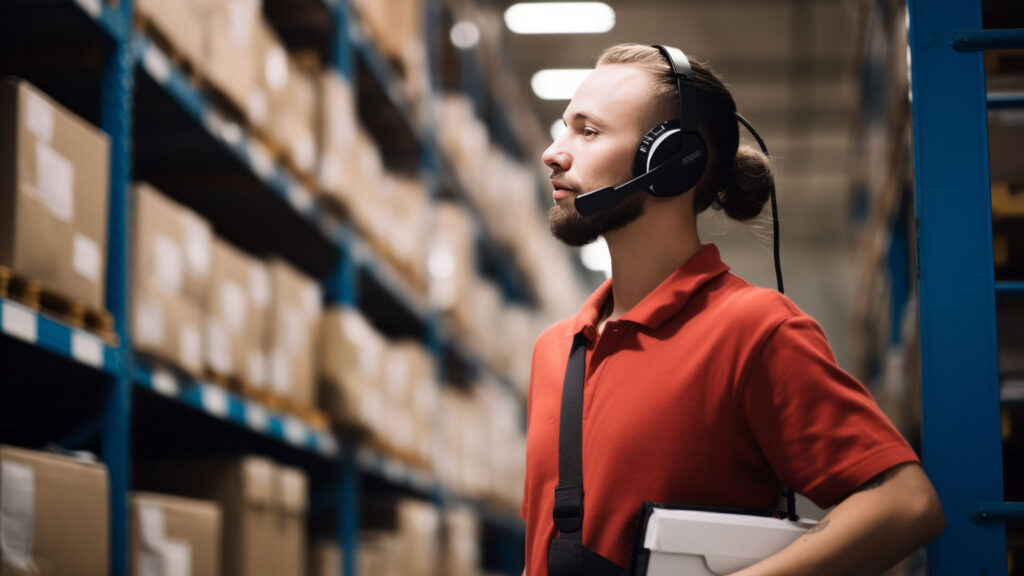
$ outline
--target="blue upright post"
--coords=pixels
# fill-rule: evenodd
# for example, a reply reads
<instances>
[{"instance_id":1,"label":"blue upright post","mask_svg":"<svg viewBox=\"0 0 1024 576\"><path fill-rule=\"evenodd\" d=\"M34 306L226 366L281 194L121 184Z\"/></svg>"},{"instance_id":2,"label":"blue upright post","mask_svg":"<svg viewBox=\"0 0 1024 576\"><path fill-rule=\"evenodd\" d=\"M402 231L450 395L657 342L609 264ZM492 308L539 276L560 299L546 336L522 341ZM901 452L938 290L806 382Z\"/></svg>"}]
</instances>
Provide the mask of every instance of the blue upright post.
<instances>
[{"instance_id":1,"label":"blue upright post","mask_svg":"<svg viewBox=\"0 0 1024 576\"><path fill-rule=\"evenodd\" d=\"M132 0L122 0L116 14L115 39L106 52L102 74L101 97L101 126L110 139L110 178L107 249L106 305L115 318L115 329L120 343L116 376L111 377L103 409L103 427L102 446L103 458L109 470L110 494L110 561L112 576L128 576L128 497L130 468L131 342L127 326L130 299L128 276L130 234L131 128L134 76L130 40Z\"/></svg>"},{"instance_id":2,"label":"blue upright post","mask_svg":"<svg viewBox=\"0 0 1024 576\"><path fill-rule=\"evenodd\" d=\"M955 52L952 44L956 31L981 28L980 2L959 0L909 0L910 35L920 306L921 358L923 389L923 462L944 506L947 523L944 535L928 547L928 562L931 576L998 575L1007 573L1004 527L998 524L974 524L969 517L976 503L1003 500L1000 418L985 84L982 53Z\"/></svg>"}]
</instances>

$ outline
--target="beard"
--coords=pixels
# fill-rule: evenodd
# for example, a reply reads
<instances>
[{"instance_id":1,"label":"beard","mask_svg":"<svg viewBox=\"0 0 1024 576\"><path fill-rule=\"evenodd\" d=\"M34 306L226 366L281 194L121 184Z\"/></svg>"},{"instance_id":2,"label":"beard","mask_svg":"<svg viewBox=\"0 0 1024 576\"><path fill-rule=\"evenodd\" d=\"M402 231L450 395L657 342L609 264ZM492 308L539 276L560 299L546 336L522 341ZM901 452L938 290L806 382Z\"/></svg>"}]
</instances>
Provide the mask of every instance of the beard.
<instances>
[{"instance_id":1,"label":"beard","mask_svg":"<svg viewBox=\"0 0 1024 576\"><path fill-rule=\"evenodd\" d=\"M589 244L604 234L624 227L639 218L644 212L643 206L645 191L640 190L627 196L625 200L613 207L584 217L577 212L573 203L567 197L564 204L555 204L549 211L550 228L554 236L567 245L573 247L579 247Z\"/></svg>"}]
</instances>

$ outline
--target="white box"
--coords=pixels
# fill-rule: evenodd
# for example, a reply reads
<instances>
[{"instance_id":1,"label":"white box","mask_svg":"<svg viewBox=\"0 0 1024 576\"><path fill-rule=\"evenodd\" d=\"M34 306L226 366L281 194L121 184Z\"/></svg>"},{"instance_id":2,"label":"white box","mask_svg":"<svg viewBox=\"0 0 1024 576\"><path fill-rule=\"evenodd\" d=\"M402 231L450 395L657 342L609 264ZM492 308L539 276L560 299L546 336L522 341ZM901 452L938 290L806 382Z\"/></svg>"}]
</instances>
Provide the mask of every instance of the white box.
<instances>
[{"instance_id":1,"label":"white box","mask_svg":"<svg viewBox=\"0 0 1024 576\"><path fill-rule=\"evenodd\" d=\"M801 519L795 522L771 517L726 513L655 508L648 517L643 546L650 554L646 570L639 572L638 576L720 576L738 571L772 555L787 546L816 524L814 520Z\"/></svg>"}]
</instances>

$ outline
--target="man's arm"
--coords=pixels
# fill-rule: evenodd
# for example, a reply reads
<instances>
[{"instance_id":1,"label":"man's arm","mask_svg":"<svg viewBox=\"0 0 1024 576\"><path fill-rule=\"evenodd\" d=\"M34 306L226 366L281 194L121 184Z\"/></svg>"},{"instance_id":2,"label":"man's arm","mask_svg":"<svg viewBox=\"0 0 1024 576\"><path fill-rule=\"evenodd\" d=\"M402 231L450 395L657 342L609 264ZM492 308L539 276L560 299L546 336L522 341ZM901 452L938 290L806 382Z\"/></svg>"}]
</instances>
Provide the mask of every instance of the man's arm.
<instances>
[{"instance_id":1,"label":"man's arm","mask_svg":"<svg viewBox=\"0 0 1024 576\"><path fill-rule=\"evenodd\" d=\"M732 576L766 576L841 575L862 576L879 574L943 532L945 525L945 518L935 490L920 466L916 464L905 464L878 475L840 503L816 526L780 552L744 570L737 572Z\"/></svg>"}]
</instances>

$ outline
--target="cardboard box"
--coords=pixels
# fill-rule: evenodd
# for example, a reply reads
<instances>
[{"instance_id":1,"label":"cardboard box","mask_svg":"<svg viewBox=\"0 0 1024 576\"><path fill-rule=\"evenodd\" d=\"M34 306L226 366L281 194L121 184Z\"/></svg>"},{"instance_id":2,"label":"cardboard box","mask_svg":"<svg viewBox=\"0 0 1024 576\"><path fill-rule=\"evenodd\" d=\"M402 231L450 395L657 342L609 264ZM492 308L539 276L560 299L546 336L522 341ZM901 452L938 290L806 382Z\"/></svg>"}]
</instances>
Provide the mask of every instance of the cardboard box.
<instances>
[{"instance_id":1,"label":"cardboard box","mask_svg":"<svg viewBox=\"0 0 1024 576\"><path fill-rule=\"evenodd\" d=\"M402 552L398 544L396 535L392 532L376 530L361 530L357 554L358 574L378 576L406 576L400 572L397 558Z\"/></svg>"},{"instance_id":2,"label":"cardboard box","mask_svg":"<svg viewBox=\"0 0 1024 576\"><path fill-rule=\"evenodd\" d=\"M321 348L319 357L320 374L322 379L322 405L334 422L341 425L370 429L381 420L384 360L387 344L384 338L357 309L345 307L335 307L327 310L321 324Z\"/></svg>"},{"instance_id":3,"label":"cardboard box","mask_svg":"<svg viewBox=\"0 0 1024 576\"><path fill-rule=\"evenodd\" d=\"M212 273L209 285L208 302L205 326L206 365L215 373L239 378L254 389L263 388L266 382L265 359L262 343L266 336L267 320L273 289L264 264L220 239L213 242Z\"/></svg>"},{"instance_id":4,"label":"cardboard box","mask_svg":"<svg viewBox=\"0 0 1024 576\"><path fill-rule=\"evenodd\" d=\"M205 40L207 55L204 59L205 72L210 82L240 111L247 111L250 95L257 85L257 68L253 55L255 30L261 19L262 9L261 0L209 0L209 15L206 21Z\"/></svg>"},{"instance_id":5,"label":"cardboard box","mask_svg":"<svg viewBox=\"0 0 1024 576\"><path fill-rule=\"evenodd\" d=\"M439 576L440 563L441 527L440 512L436 506L428 502L411 498L402 498L395 500L384 500L366 502L366 517L369 529L386 531L394 534L395 544L400 552L394 559L397 561L397 573L403 576Z\"/></svg>"},{"instance_id":6,"label":"cardboard box","mask_svg":"<svg viewBox=\"0 0 1024 576\"><path fill-rule=\"evenodd\" d=\"M443 575L448 576L477 576L481 570L481 554L482 546L480 520L470 509L463 507L456 507L445 510L443 518L444 528L444 535L442 553Z\"/></svg>"},{"instance_id":7,"label":"cardboard box","mask_svg":"<svg viewBox=\"0 0 1024 576\"><path fill-rule=\"evenodd\" d=\"M429 245L430 281L429 292L431 302L442 310L450 311L469 294L476 269L475 230L472 217L465 208L453 202L439 202L435 210L434 232Z\"/></svg>"},{"instance_id":8,"label":"cardboard box","mask_svg":"<svg viewBox=\"0 0 1024 576\"><path fill-rule=\"evenodd\" d=\"M139 492L131 495L131 572L136 576L186 574L192 576L218 576L221 566L221 512L219 506L213 502L153 493Z\"/></svg>"},{"instance_id":9,"label":"cardboard box","mask_svg":"<svg viewBox=\"0 0 1024 576\"><path fill-rule=\"evenodd\" d=\"M137 466L140 483L148 487L214 501L221 507L223 522L223 541L221 575L226 576L280 576L284 574L304 574L306 553L304 531L307 490L305 477L301 471L289 469L281 470L274 462L261 457L250 456L232 459L185 461L165 461Z\"/></svg>"},{"instance_id":10,"label":"cardboard box","mask_svg":"<svg viewBox=\"0 0 1024 576\"><path fill-rule=\"evenodd\" d=\"M320 76L319 80L317 132L317 144L320 151L318 179L321 188L342 205L347 205L349 196L359 191L351 181L353 169L349 160L354 153L356 142L356 128L358 121L355 97L352 87L348 80L335 71L325 71Z\"/></svg>"},{"instance_id":11,"label":"cardboard box","mask_svg":"<svg viewBox=\"0 0 1024 576\"><path fill-rule=\"evenodd\" d=\"M319 345L319 325L322 312L322 293L317 283L280 259L274 259L268 263L272 296L268 320L266 347L268 357L270 391L282 398L286 398L298 406L312 408L316 406L316 356Z\"/></svg>"},{"instance_id":12,"label":"cardboard box","mask_svg":"<svg viewBox=\"0 0 1024 576\"><path fill-rule=\"evenodd\" d=\"M110 572L109 555L109 482L106 468L101 464L81 462L66 457L0 445L0 508L3 512L2 519L3 544L0 548L0 565L4 574L50 576L73 574L77 576L108 576Z\"/></svg>"},{"instance_id":13,"label":"cardboard box","mask_svg":"<svg viewBox=\"0 0 1024 576\"><path fill-rule=\"evenodd\" d=\"M107 136L55 102L26 81L5 77L0 82L0 265L13 269L17 274L40 282L46 290L96 310L104 310L109 180L109 141Z\"/></svg>"},{"instance_id":14,"label":"cardboard box","mask_svg":"<svg viewBox=\"0 0 1024 576\"><path fill-rule=\"evenodd\" d=\"M310 545L309 564L310 568L309 572L310 576L338 576L343 574L343 566L342 562L343 558L341 549L336 541L325 539L318 539Z\"/></svg>"},{"instance_id":15,"label":"cardboard box","mask_svg":"<svg viewBox=\"0 0 1024 576\"><path fill-rule=\"evenodd\" d=\"M135 4L136 12L164 38L171 44L173 49L183 56L194 66L199 67L203 61L204 49L204 41L203 24L207 9L208 0L179 0L172 2L161 0L138 0Z\"/></svg>"},{"instance_id":16,"label":"cardboard box","mask_svg":"<svg viewBox=\"0 0 1024 576\"><path fill-rule=\"evenodd\" d=\"M195 376L201 376L203 369L203 315L200 309L189 301L150 289L138 289L133 292L132 323L133 346L138 351L170 363L180 369Z\"/></svg>"}]
</instances>

